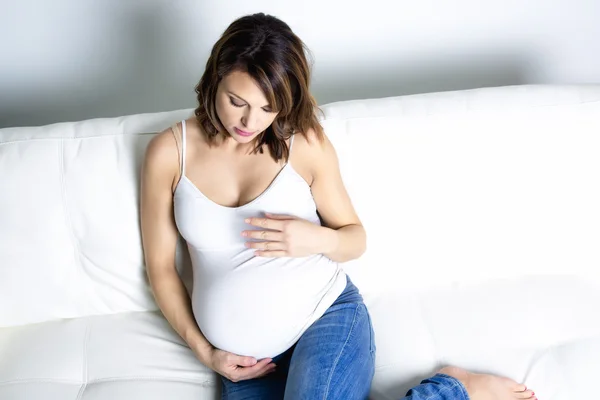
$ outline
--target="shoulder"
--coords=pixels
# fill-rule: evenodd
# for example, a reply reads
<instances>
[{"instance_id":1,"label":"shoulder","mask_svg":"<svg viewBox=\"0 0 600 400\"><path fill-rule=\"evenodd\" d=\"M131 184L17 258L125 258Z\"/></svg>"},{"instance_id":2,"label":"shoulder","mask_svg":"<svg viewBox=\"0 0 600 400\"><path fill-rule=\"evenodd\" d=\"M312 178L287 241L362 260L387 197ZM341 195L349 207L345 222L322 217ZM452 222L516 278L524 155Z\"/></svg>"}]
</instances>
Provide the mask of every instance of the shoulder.
<instances>
[{"instance_id":1,"label":"shoulder","mask_svg":"<svg viewBox=\"0 0 600 400\"><path fill-rule=\"evenodd\" d=\"M295 134L294 139L294 148L299 147L298 152L303 158L308 157L313 159L335 155L335 150L328 136L323 132L320 136L314 129L310 129L305 132Z\"/></svg>"},{"instance_id":2,"label":"shoulder","mask_svg":"<svg viewBox=\"0 0 600 400\"><path fill-rule=\"evenodd\" d=\"M168 162L173 160L177 161L177 166L179 161L179 155L182 151L183 129L182 122L180 121L156 135L149 143L146 152L147 159L156 160L159 162ZM185 119L186 127L186 147L188 152L207 143L203 134L199 134L201 130L195 118Z\"/></svg>"},{"instance_id":3,"label":"shoulder","mask_svg":"<svg viewBox=\"0 0 600 400\"><path fill-rule=\"evenodd\" d=\"M309 175L311 183L323 170L335 168L338 162L337 154L333 145L328 136L324 133L320 135L312 129L305 132L295 134L292 155L293 163L297 165Z\"/></svg>"},{"instance_id":4,"label":"shoulder","mask_svg":"<svg viewBox=\"0 0 600 400\"><path fill-rule=\"evenodd\" d=\"M150 141L146 149L145 156L146 163L165 163L168 165L170 161L177 160L178 141L176 141L174 133L171 127L170 127L155 135ZM179 128L181 127L181 123L179 123Z\"/></svg>"},{"instance_id":5,"label":"shoulder","mask_svg":"<svg viewBox=\"0 0 600 400\"><path fill-rule=\"evenodd\" d=\"M298 158L315 166L337 162L337 153L332 143L329 138L324 132L320 135L311 128L307 132L303 132L295 135L294 140L294 157Z\"/></svg>"},{"instance_id":6,"label":"shoulder","mask_svg":"<svg viewBox=\"0 0 600 400\"><path fill-rule=\"evenodd\" d=\"M178 181L179 171L179 158L180 138L176 139L173 131L170 127L155 135L151 140L146 148L143 166L144 176L149 177L156 181L168 181L172 183ZM181 130L181 122L177 125Z\"/></svg>"}]
</instances>

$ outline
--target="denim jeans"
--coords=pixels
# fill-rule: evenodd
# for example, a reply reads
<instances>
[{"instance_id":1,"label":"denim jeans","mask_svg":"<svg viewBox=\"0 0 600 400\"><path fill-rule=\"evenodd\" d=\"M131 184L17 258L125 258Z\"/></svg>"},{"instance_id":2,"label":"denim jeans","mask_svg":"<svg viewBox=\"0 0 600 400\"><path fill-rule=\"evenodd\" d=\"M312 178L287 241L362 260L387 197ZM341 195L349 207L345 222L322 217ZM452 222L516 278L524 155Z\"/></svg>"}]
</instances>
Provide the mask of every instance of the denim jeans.
<instances>
[{"instance_id":1,"label":"denim jeans","mask_svg":"<svg viewBox=\"0 0 600 400\"><path fill-rule=\"evenodd\" d=\"M320 319L315 322L290 349L272 358L277 367L276 371L264 377L241 381L235 383L221 376L222 386L222 400L322 400L367 400L373 376L376 350L375 339L370 317L358 290L348 276L346 288ZM455 378L442 374L436 374L410 390L402 400L470 400L463 385Z\"/></svg>"},{"instance_id":2,"label":"denim jeans","mask_svg":"<svg viewBox=\"0 0 600 400\"><path fill-rule=\"evenodd\" d=\"M277 367L276 371L264 377L236 382L235 383L222 376L222 400L287 400L314 399L367 400L373 376L376 350L373 330L370 316L358 289L347 276L347 284L344 291L319 319L312 324L292 347L283 353L272 358Z\"/></svg>"},{"instance_id":3,"label":"denim jeans","mask_svg":"<svg viewBox=\"0 0 600 400\"><path fill-rule=\"evenodd\" d=\"M421 384L409 390L407 394L400 400L469 400L469 397L465 388L461 382L454 378L447 375L438 373L432 377L422 381Z\"/></svg>"}]
</instances>

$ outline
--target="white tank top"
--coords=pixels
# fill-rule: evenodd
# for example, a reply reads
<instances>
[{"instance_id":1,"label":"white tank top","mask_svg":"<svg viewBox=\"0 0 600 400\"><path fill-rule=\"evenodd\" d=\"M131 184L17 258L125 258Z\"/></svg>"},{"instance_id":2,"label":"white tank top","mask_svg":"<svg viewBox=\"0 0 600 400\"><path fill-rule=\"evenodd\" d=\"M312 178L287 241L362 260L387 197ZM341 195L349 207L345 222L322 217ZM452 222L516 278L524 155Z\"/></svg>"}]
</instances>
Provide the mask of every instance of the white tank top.
<instances>
[{"instance_id":1,"label":"white tank top","mask_svg":"<svg viewBox=\"0 0 600 400\"><path fill-rule=\"evenodd\" d=\"M258 229L244 222L247 217L264 217L264 212L293 215L320 225L315 203L309 186L288 161L264 192L247 204L237 207L221 206L208 198L185 176L186 123L182 121L182 137L181 176L174 193L174 215L177 228L187 243L193 267L192 307L197 324L208 341L217 348L244 356L252 356L258 359L275 356L289 349L312 323L321 317L346 287L346 276L339 264L320 254L297 258L288 257L268 258L254 255L255 250L243 246L248 239L241 236L243 230ZM291 155L294 136L289 142Z\"/></svg>"}]
</instances>

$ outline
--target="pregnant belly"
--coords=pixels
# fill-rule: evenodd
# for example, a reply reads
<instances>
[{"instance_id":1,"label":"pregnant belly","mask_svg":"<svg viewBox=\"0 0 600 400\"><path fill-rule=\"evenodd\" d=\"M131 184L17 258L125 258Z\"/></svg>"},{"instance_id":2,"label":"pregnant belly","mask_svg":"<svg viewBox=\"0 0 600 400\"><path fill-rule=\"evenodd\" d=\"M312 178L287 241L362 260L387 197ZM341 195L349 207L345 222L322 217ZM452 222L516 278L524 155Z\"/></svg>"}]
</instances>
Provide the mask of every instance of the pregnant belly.
<instances>
[{"instance_id":1,"label":"pregnant belly","mask_svg":"<svg viewBox=\"0 0 600 400\"><path fill-rule=\"evenodd\" d=\"M217 348L240 355L259 358L273 357L290 348L310 325L324 313L342 291L346 283L345 275L335 263L323 258L324 262L316 262L317 265L289 265L285 266L266 263L252 268L236 268L222 275L204 274L200 271L195 272L192 302L195 317L199 327L209 342Z\"/></svg>"}]
</instances>

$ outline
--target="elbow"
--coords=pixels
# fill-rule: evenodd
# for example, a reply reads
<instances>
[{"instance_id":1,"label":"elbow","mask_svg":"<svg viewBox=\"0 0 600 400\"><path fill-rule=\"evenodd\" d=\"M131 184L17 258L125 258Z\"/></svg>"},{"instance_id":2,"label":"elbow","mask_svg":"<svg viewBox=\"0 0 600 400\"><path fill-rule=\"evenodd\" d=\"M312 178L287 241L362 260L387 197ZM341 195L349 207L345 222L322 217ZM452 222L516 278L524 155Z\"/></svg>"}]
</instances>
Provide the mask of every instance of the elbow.
<instances>
[{"instance_id":1,"label":"elbow","mask_svg":"<svg viewBox=\"0 0 600 400\"><path fill-rule=\"evenodd\" d=\"M362 225L356 225L356 229L355 238L356 238L351 248L346 251L346 253L341 258L340 262L346 262L354 260L359 258L366 252L367 246L367 242L366 233Z\"/></svg>"},{"instance_id":2,"label":"elbow","mask_svg":"<svg viewBox=\"0 0 600 400\"><path fill-rule=\"evenodd\" d=\"M355 258L360 258L366 252L367 248L367 237L366 232L363 226L361 224L361 231L362 231L360 243L357 249L357 253Z\"/></svg>"}]
</instances>

